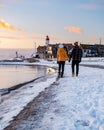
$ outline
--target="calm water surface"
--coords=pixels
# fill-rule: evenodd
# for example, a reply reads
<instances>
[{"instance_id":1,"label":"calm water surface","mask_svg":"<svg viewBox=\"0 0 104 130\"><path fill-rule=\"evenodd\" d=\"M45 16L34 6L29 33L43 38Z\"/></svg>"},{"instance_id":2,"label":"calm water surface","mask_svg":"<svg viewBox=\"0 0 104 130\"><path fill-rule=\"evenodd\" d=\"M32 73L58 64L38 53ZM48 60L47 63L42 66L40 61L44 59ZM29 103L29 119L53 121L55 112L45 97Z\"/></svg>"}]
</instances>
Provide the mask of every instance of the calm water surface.
<instances>
[{"instance_id":1,"label":"calm water surface","mask_svg":"<svg viewBox=\"0 0 104 130\"><path fill-rule=\"evenodd\" d=\"M35 50L33 49L0 49L0 60L3 60L12 59L16 57L16 52L18 52L18 56L22 56L21 55L26 57L31 56L31 53L32 55Z\"/></svg>"},{"instance_id":2,"label":"calm water surface","mask_svg":"<svg viewBox=\"0 0 104 130\"><path fill-rule=\"evenodd\" d=\"M8 88L21 83L32 80L33 79L37 78L37 77L46 75L46 74L50 68L49 68L42 66L32 66L16 65L0 65L0 89Z\"/></svg>"}]
</instances>

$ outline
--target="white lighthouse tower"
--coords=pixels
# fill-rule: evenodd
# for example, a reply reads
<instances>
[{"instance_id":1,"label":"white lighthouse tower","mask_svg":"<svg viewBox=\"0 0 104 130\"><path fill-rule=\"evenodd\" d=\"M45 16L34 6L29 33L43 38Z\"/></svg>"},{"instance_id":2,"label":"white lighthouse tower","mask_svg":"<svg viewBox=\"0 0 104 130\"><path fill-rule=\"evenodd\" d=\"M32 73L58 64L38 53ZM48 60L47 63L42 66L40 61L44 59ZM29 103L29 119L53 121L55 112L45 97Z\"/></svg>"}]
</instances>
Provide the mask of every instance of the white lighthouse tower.
<instances>
[{"instance_id":1,"label":"white lighthouse tower","mask_svg":"<svg viewBox=\"0 0 104 130\"><path fill-rule=\"evenodd\" d=\"M47 34L46 39L45 43L47 47L49 44L50 39L49 38Z\"/></svg>"}]
</instances>

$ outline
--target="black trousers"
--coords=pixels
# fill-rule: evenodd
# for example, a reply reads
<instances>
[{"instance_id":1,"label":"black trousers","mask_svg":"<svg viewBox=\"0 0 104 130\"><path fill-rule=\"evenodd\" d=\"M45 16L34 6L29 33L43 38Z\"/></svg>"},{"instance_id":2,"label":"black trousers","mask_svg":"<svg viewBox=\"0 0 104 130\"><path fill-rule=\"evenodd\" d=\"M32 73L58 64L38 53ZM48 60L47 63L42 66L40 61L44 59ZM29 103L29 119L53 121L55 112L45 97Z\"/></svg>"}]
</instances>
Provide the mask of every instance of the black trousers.
<instances>
[{"instance_id":1,"label":"black trousers","mask_svg":"<svg viewBox=\"0 0 104 130\"><path fill-rule=\"evenodd\" d=\"M75 71L75 67L76 65L76 73L78 76L79 70L79 60L72 60L72 73L74 73Z\"/></svg>"},{"instance_id":2,"label":"black trousers","mask_svg":"<svg viewBox=\"0 0 104 130\"><path fill-rule=\"evenodd\" d=\"M61 73L62 77L64 73L65 61L59 61L58 63L59 67L58 70L59 76Z\"/></svg>"}]
</instances>

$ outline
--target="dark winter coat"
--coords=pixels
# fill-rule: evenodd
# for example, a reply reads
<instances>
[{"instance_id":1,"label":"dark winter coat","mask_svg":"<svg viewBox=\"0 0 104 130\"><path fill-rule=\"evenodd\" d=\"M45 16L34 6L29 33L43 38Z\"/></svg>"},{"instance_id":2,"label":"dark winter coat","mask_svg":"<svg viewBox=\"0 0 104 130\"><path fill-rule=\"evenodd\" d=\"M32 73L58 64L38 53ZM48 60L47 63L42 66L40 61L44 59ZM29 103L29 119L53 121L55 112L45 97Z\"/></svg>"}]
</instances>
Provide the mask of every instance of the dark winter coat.
<instances>
[{"instance_id":1,"label":"dark winter coat","mask_svg":"<svg viewBox=\"0 0 104 130\"><path fill-rule=\"evenodd\" d=\"M83 53L82 48L77 45L76 44L73 48L70 58L73 58L71 59L77 61L81 62L81 60Z\"/></svg>"}]
</instances>

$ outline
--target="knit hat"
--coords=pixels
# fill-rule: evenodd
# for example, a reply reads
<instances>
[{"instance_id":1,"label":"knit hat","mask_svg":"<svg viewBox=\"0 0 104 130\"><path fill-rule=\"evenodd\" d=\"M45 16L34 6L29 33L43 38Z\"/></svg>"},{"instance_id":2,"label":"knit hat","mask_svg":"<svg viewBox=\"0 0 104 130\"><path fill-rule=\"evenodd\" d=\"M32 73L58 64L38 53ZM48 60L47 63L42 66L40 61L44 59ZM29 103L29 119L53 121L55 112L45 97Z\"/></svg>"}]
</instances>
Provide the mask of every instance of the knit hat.
<instances>
[{"instance_id":1,"label":"knit hat","mask_svg":"<svg viewBox=\"0 0 104 130\"><path fill-rule=\"evenodd\" d=\"M63 48L64 47L63 44L59 44L59 48Z\"/></svg>"},{"instance_id":2,"label":"knit hat","mask_svg":"<svg viewBox=\"0 0 104 130\"><path fill-rule=\"evenodd\" d=\"M78 45L78 41L77 40L74 44L74 45Z\"/></svg>"}]
</instances>

